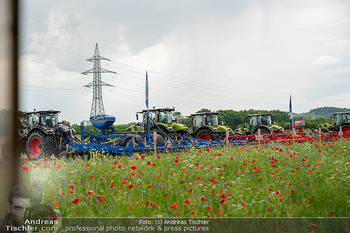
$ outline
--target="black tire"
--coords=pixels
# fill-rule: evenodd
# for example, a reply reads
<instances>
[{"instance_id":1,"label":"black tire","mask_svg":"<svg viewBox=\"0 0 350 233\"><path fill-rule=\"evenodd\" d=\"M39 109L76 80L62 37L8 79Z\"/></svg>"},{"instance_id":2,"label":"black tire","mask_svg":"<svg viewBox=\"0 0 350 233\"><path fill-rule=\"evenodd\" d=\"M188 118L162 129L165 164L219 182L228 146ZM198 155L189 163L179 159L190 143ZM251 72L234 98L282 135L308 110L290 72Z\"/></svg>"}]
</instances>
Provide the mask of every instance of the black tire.
<instances>
[{"instance_id":1,"label":"black tire","mask_svg":"<svg viewBox=\"0 0 350 233\"><path fill-rule=\"evenodd\" d=\"M26 146L26 152L29 159L32 155L35 158L44 157L48 157L52 155L56 155L58 150L58 147L55 142L53 136L49 135L47 135L44 133L40 131L35 131L29 135Z\"/></svg>"},{"instance_id":2,"label":"black tire","mask_svg":"<svg viewBox=\"0 0 350 233\"><path fill-rule=\"evenodd\" d=\"M157 134L157 136L156 145L160 145L165 143L165 140L163 136L159 134ZM153 140L154 138L152 133L152 135Z\"/></svg>"},{"instance_id":3,"label":"black tire","mask_svg":"<svg viewBox=\"0 0 350 233\"><path fill-rule=\"evenodd\" d=\"M219 136L210 129L206 127L202 128L200 128L195 134L195 138L206 140L215 140L219 138Z\"/></svg>"},{"instance_id":4,"label":"black tire","mask_svg":"<svg viewBox=\"0 0 350 233\"><path fill-rule=\"evenodd\" d=\"M59 153L58 157L59 159L66 158L68 157L68 153L65 151L63 151Z\"/></svg>"},{"instance_id":5,"label":"black tire","mask_svg":"<svg viewBox=\"0 0 350 233\"><path fill-rule=\"evenodd\" d=\"M139 143L143 142L143 138L139 135L135 135L135 138L134 135L128 135L124 138L123 142L122 142L124 147L125 147L129 144L132 143L132 140L134 136L135 143Z\"/></svg>"},{"instance_id":6,"label":"black tire","mask_svg":"<svg viewBox=\"0 0 350 233\"><path fill-rule=\"evenodd\" d=\"M169 130L167 128L160 126L160 130L157 126L151 128L151 133L153 136L153 132L157 132L157 135L163 136L162 137L165 142L165 138L170 138L174 140L175 140L175 135L176 135L175 131L169 132Z\"/></svg>"},{"instance_id":7,"label":"black tire","mask_svg":"<svg viewBox=\"0 0 350 233\"><path fill-rule=\"evenodd\" d=\"M265 127L259 127L261 128L257 128L254 132L254 134L258 134L258 129L260 129L260 133L269 134L271 133L269 129Z\"/></svg>"}]
</instances>

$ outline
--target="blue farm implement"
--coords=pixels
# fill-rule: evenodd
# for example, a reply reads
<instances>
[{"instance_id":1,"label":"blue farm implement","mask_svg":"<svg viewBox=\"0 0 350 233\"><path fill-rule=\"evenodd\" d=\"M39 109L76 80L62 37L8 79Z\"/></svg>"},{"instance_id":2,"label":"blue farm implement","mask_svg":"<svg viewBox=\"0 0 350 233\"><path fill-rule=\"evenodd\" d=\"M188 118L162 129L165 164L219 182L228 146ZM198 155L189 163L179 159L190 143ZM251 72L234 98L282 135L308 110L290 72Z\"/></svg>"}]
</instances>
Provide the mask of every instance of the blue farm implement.
<instances>
[{"instance_id":1,"label":"blue farm implement","mask_svg":"<svg viewBox=\"0 0 350 233\"><path fill-rule=\"evenodd\" d=\"M197 147L203 147L225 145L231 146L244 144L246 142L239 141L229 142L225 144L225 140L216 140L208 141L184 136L181 140L174 140L169 137L166 141L154 139L154 135L150 134L142 134L138 131L134 133L126 132L115 132L112 126L115 120L115 118L111 116L96 116L90 118L90 121L83 121L81 124L81 142L62 144L60 148L65 148L65 151L60 154L61 157L66 155L85 154L91 152L99 152L111 154L121 154L132 155L136 153L141 153L150 152L155 150L160 151L174 150L188 148L192 146ZM89 132L96 128L98 129L98 133ZM147 114L144 114L144 120Z\"/></svg>"}]
</instances>

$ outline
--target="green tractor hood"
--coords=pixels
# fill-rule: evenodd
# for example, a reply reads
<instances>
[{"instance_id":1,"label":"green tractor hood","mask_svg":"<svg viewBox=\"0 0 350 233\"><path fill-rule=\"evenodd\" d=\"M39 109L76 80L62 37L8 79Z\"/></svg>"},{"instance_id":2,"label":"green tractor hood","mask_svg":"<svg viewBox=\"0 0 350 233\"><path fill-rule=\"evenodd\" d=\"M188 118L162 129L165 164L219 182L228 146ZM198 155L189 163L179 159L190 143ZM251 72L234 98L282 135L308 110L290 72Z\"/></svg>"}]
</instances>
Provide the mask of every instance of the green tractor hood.
<instances>
[{"instance_id":1,"label":"green tractor hood","mask_svg":"<svg viewBox=\"0 0 350 233\"><path fill-rule=\"evenodd\" d=\"M174 128L176 132L177 131L184 130L185 129L189 129L186 125L179 123L173 122L170 126Z\"/></svg>"},{"instance_id":2,"label":"green tractor hood","mask_svg":"<svg viewBox=\"0 0 350 233\"><path fill-rule=\"evenodd\" d=\"M232 131L230 127L228 126L226 126L218 125L217 128L219 131L223 133L227 131L226 130Z\"/></svg>"}]
</instances>

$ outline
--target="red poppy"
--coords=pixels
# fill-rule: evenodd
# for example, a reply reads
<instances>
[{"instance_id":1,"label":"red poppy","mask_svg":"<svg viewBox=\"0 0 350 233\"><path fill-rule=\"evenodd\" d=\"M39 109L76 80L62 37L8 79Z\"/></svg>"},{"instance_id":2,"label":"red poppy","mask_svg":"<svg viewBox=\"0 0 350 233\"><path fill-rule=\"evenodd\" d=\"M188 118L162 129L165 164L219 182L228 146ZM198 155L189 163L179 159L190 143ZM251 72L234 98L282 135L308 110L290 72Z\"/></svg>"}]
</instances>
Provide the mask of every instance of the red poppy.
<instances>
[{"instance_id":1,"label":"red poppy","mask_svg":"<svg viewBox=\"0 0 350 233\"><path fill-rule=\"evenodd\" d=\"M245 205L244 201L241 205L244 207L245 207L246 203Z\"/></svg>"},{"instance_id":2,"label":"red poppy","mask_svg":"<svg viewBox=\"0 0 350 233\"><path fill-rule=\"evenodd\" d=\"M131 166L130 169L135 170L137 170L136 166Z\"/></svg>"},{"instance_id":3,"label":"red poppy","mask_svg":"<svg viewBox=\"0 0 350 233\"><path fill-rule=\"evenodd\" d=\"M130 189L131 189L135 186L132 184L131 184L127 187Z\"/></svg>"},{"instance_id":4,"label":"red poppy","mask_svg":"<svg viewBox=\"0 0 350 233\"><path fill-rule=\"evenodd\" d=\"M316 224L311 224L311 227L314 228L316 227Z\"/></svg>"},{"instance_id":5,"label":"red poppy","mask_svg":"<svg viewBox=\"0 0 350 233\"><path fill-rule=\"evenodd\" d=\"M87 162L85 166L88 167L90 166Z\"/></svg>"},{"instance_id":6,"label":"red poppy","mask_svg":"<svg viewBox=\"0 0 350 233\"><path fill-rule=\"evenodd\" d=\"M204 197L201 197L201 201L204 202L205 202L205 201Z\"/></svg>"},{"instance_id":7,"label":"red poppy","mask_svg":"<svg viewBox=\"0 0 350 233\"><path fill-rule=\"evenodd\" d=\"M116 165L117 163L117 161L112 162Z\"/></svg>"},{"instance_id":8,"label":"red poppy","mask_svg":"<svg viewBox=\"0 0 350 233\"><path fill-rule=\"evenodd\" d=\"M247 163L245 162L243 162L243 166L247 166Z\"/></svg>"},{"instance_id":9,"label":"red poppy","mask_svg":"<svg viewBox=\"0 0 350 233\"><path fill-rule=\"evenodd\" d=\"M86 193L90 196L94 195L93 194L93 191L91 190Z\"/></svg>"},{"instance_id":10,"label":"red poppy","mask_svg":"<svg viewBox=\"0 0 350 233\"><path fill-rule=\"evenodd\" d=\"M151 165L151 162L149 161L148 160L147 165Z\"/></svg>"},{"instance_id":11,"label":"red poppy","mask_svg":"<svg viewBox=\"0 0 350 233\"><path fill-rule=\"evenodd\" d=\"M311 197L308 197L308 199L311 203Z\"/></svg>"},{"instance_id":12,"label":"red poppy","mask_svg":"<svg viewBox=\"0 0 350 233\"><path fill-rule=\"evenodd\" d=\"M109 187L111 190L114 186L114 185L113 182Z\"/></svg>"},{"instance_id":13,"label":"red poppy","mask_svg":"<svg viewBox=\"0 0 350 233\"><path fill-rule=\"evenodd\" d=\"M278 190L274 193L277 195L279 195L280 194Z\"/></svg>"},{"instance_id":14,"label":"red poppy","mask_svg":"<svg viewBox=\"0 0 350 233\"><path fill-rule=\"evenodd\" d=\"M177 203L173 203L171 206L171 209L173 209L177 207Z\"/></svg>"},{"instance_id":15,"label":"red poppy","mask_svg":"<svg viewBox=\"0 0 350 233\"><path fill-rule=\"evenodd\" d=\"M190 204L189 200L187 198L184 202L184 204Z\"/></svg>"},{"instance_id":16,"label":"red poppy","mask_svg":"<svg viewBox=\"0 0 350 233\"><path fill-rule=\"evenodd\" d=\"M30 159L34 159L34 156L32 155L30 155Z\"/></svg>"},{"instance_id":17,"label":"red poppy","mask_svg":"<svg viewBox=\"0 0 350 233\"><path fill-rule=\"evenodd\" d=\"M198 175L198 177L196 177L196 180L200 180L201 179Z\"/></svg>"},{"instance_id":18,"label":"red poppy","mask_svg":"<svg viewBox=\"0 0 350 233\"><path fill-rule=\"evenodd\" d=\"M24 164L21 168L22 170L26 172L27 171L30 169L26 166Z\"/></svg>"},{"instance_id":19,"label":"red poppy","mask_svg":"<svg viewBox=\"0 0 350 233\"><path fill-rule=\"evenodd\" d=\"M60 197L64 197L65 193L61 191L59 191L59 195Z\"/></svg>"},{"instance_id":20,"label":"red poppy","mask_svg":"<svg viewBox=\"0 0 350 233\"><path fill-rule=\"evenodd\" d=\"M328 214L328 216L331 216L335 214L333 211L330 211Z\"/></svg>"},{"instance_id":21,"label":"red poppy","mask_svg":"<svg viewBox=\"0 0 350 233\"><path fill-rule=\"evenodd\" d=\"M168 195L168 193L166 193L165 192L164 197L167 197Z\"/></svg>"},{"instance_id":22,"label":"red poppy","mask_svg":"<svg viewBox=\"0 0 350 233\"><path fill-rule=\"evenodd\" d=\"M58 205L58 203L56 201L53 205L53 207L57 207Z\"/></svg>"},{"instance_id":23,"label":"red poppy","mask_svg":"<svg viewBox=\"0 0 350 233\"><path fill-rule=\"evenodd\" d=\"M103 196L97 196L98 201L101 203L105 200L105 197Z\"/></svg>"},{"instance_id":24,"label":"red poppy","mask_svg":"<svg viewBox=\"0 0 350 233\"><path fill-rule=\"evenodd\" d=\"M100 180L102 183L104 180L104 178L102 176Z\"/></svg>"},{"instance_id":25,"label":"red poppy","mask_svg":"<svg viewBox=\"0 0 350 233\"><path fill-rule=\"evenodd\" d=\"M80 200L78 198L74 198L72 202L70 202L76 205Z\"/></svg>"},{"instance_id":26,"label":"red poppy","mask_svg":"<svg viewBox=\"0 0 350 233\"><path fill-rule=\"evenodd\" d=\"M133 208L133 205L129 205L128 208L131 209Z\"/></svg>"},{"instance_id":27,"label":"red poppy","mask_svg":"<svg viewBox=\"0 0 350 233\"><path fill-rule=\"evenodd\" d=\"M70 189L74 189L74 185L70 185L69 188Z\"/></svg>"},{"instance_id":28,"label":"red poppy","mask_svg":"<svg viewBox=\"0 0 350 233\"><path fill-rule=\"evenodd\" d=\"M220 204L224 205L225 203L226 205L226 200L224 199L223 198L220 202Z\"/></svg>"},{"instance_id":29,"label":"red poppy","mask_svg":"<svg viewBox=\"0 0 350 233\"><path fill-rule=\"evenodd\" d=\"M197 167L199 166L198 163L193 164Z\"/></svg>"},{"instance_id":30,"label":"red poppy","mask_svg":"<svg viewBox=\"0 0 350 233\"><path fill-rule=\"evenodd\" d=\"M151 165L155 167L157 165L154 163Z\"/></svg>"},{"instance_id":31,"label":"red poppy","mask_svg":"<svg viewBox=\"0 0 350 233\"><path fill-rule=\"evenodd\" d=\"M279 201L281 201L285 198L282 197L280 197Z\"/></svg>"},{"instance_id":32,"label":"red poppy","mask_svg":"<svg viewBox=\"0 0 350 233\"><path fill-rule=\"evenodd\" d=\"M92 174L89 178L89 179L93 179L94 177Z\"/></svg>"},{"instance_id":33,"label":"red poppy","mask_svg":"<svg viewBox=\"0 0 350 233\"><path fill-rule=\"evenodd\" d=\"M191 215L194 215L194 212L192 210Z\"/></svg>"},{"instance_id":34,"label":"red poppy","mask_svg":"<svg viewBox=\"0 0 350 233\"><path fill-rule=\"evenodd\" d=\"M208 148L207 147L206 152L209 152L211 150Z\"/></svg>"},{"instance_id":35,"label":"red poppy","mask_svg":"<svg viewBox=\"0 0 350 233\"><path fill-rule=\"evenodd\" d=\"M152 188L152 185L148 185L147 188Z\"/></svg>"},{"instance_id":36,"label":"red poppy","mask_svg":"<svg viewBox=\"0 0 350 233\"><path fill-rule=\"evenodd\" d=\"M289 191L291 192L292 195L294 192L294 190Z\"/></svg>"}]
</instances>

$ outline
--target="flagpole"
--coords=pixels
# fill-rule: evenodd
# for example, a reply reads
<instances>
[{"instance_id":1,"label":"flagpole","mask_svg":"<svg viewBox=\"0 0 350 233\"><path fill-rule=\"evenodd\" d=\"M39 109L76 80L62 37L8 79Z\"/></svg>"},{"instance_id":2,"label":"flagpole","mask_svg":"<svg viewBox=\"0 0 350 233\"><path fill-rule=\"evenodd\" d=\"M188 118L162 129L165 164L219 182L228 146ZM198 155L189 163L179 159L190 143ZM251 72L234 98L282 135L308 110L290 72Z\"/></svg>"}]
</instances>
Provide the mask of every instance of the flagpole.
<instances>
[{"instance_id":1,"label":"flagpole","mask_svg":"<svg viewBox=\"0 0 350 233\"><path fill-rule=\"evenodd\" d=\"M148 139L150 142L150 128L149 113L149 92L148 77L148 73L146 69L146 99L147 115L147 129Z\"/></svg>"}]
</instances>

